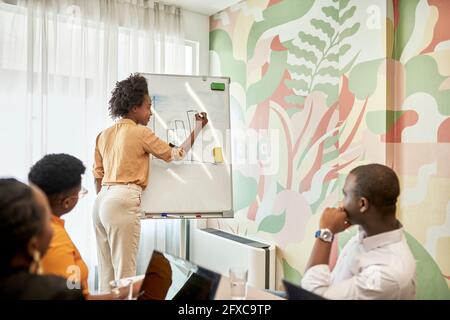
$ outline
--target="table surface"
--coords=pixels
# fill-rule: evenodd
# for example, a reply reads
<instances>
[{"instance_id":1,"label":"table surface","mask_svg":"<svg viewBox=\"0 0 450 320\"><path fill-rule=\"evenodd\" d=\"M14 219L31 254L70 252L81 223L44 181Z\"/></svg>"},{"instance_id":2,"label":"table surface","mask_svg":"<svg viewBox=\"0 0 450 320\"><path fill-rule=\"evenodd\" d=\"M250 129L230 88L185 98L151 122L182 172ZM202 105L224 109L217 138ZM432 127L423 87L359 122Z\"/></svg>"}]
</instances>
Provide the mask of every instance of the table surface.
<instances>
[{"instance_id":1,"label":"table surface","mask_svg":"<svg viewBox=\"0 0 450 320\"><path fill-rule=\"evenodd\" d=\"M247 296L245 300L284 300L283 298L275 295L267 291L247 285ZM216 293L215 300L231 300L231 293L230 282L228 277L222 275L219 284L218 288ZM138 275L138 276L122 279L123 280L128 279L132 279L134 283L143 279L145 275Z\"/></svg>"},{"instance_id":2,"label":"table surface","mask_svg":"<svg viewBox=\"0 0 450 320\"><path fill-rule=\"evenodd\" d=\"M245 300L284 300L283 298L275 295L267 291L247 285L247 296ZM222 275L216 295L215 300L231 300L231 293L230 282L228 277Z\"/></svg>"}]
</instances>

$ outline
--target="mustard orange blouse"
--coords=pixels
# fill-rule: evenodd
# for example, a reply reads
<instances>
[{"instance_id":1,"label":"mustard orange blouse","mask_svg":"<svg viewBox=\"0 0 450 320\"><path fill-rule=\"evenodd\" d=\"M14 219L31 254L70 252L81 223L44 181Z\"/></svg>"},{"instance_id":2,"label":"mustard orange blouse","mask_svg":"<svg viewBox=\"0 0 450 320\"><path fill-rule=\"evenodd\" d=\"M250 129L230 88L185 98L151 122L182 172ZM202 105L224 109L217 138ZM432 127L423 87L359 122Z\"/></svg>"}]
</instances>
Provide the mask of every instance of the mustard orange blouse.
<instances>
[{"instance_id":1,"label":"mustard orange blouse","mask_svg":"<svg viewBox=\"0 0 450 320\"><path fill-rule=\"evenodd\" d=\"M51 274L58 275L70 280L70 283L74 283L79 282L84 295L88 296L88 269L79 252L66 231L64 225L64 220L56 216L52 215L51 222L54 234L47 252L41 261L44 274Z\"/></svg>"},{"instance_id":2,"label":"mustard orange blouse","mask_svg":"<svg viewBox=\"0 0 450 320\"><path fill-rule=\"evenodd\" d=\"M134 183L144 188L148 185L149 165L149 154L152 154L161 159L169 162L172 158L172 148L164 141L159 138L148 128L144 126L136 124L133 120L127 119L121 119L117 123L101 132L97 137L95 151L95 159L93 173L95 178L101 178L103 184L121 184Z\"/></svg>"}]
</instances>

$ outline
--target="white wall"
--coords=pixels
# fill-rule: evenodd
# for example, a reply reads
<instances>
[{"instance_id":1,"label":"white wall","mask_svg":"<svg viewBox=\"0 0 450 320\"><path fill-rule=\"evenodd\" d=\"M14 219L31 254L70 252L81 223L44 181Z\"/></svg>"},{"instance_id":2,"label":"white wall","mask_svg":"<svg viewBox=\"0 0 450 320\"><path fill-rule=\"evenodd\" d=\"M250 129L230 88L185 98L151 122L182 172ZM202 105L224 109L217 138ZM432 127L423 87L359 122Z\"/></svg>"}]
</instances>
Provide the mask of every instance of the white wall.
<instances>
[{"instance_id":1,"label":"white wall","mask_svg":"<svg viewBox=\"0 0 450 320\"><path fill-rule=\"evenodd\" d=\"M183 10L183 16L185 28L185 36L186 40L197 41L199 42L199 75L209 75L209 16L197 13L191 11Z\"/></svg>"}]
</instances>

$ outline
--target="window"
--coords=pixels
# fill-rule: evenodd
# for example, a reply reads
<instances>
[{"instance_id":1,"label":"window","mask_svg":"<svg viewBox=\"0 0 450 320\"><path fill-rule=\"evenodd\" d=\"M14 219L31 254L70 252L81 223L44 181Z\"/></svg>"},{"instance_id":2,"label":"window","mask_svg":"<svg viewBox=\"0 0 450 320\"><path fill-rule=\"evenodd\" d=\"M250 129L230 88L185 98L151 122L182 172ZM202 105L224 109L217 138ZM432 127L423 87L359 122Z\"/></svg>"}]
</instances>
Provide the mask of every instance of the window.
<instances>
[{"instance_id":1,"label":"window","mask_svg":"<svg viewBox=\"0 0 450 320\"><path fill-rule=\"evenodd\" d=\"M200 64L198 63L199 57L199 43L196 41L185 40L185 74L188 75L198 75L199 73L198 65Z\"/></svg>"},{"instance_id":2,"label":"window","mask_svg":"<svg viewBox=\"0 0 450 320\"><path fill-rule=\"evenodd\" d=\"M13 176L26 181L29 168L46 153L68 153L81 159L86 167L83 184L90 189L89 195L83 199L66 219L67 230L79 249L90 270L90 287L95 288L96 249L91 217L94 198L92 167L95 139L98 133L112 123L107 108L111 90L117 80L123 79L135 72L156 72L198 74L198 42L185 41L181 33L176 35L175 44L155 33L153 28L141 28L148 15L160 14L168 18L164 12L145 12L136 6L134 1L117 1L120 5L102 1L79 1L87 13L82 20L57 1L46 3L46 10L36 10L30 15L28 9L39 1L24 1L22 6L8 4L0 1L0 107L4 121L0 126L0 150L5 151L0 158L0 177ZM159 246L177 244L164 240L176 237L171 230L165 231L166 223L161 236L158 228L152 229ZM170 29L169 21L164 20L160 30ZM141 20L137 21L132 13L137 8ZM186 51L188 62L182 59Z\"/></svg>"}]
</instances>

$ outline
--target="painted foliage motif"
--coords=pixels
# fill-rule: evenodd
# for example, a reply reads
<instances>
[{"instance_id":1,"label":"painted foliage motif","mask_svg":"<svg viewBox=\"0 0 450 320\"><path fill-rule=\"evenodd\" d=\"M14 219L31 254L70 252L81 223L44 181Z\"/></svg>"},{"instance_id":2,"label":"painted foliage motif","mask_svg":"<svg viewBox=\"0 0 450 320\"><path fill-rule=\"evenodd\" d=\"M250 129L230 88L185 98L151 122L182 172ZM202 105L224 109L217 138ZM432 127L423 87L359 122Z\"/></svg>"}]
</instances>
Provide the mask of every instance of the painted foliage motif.
<instances>
[{"instance_id":1,"label":"painted foliage motif","mask_svg":"<svg viewBox=\"0 0 450 320\"><path fill-rule=\"evenodd\" d=\"M440 288L434 297L450 297L445 277L450 274L448 254L450 247L450 170L444 161L450 158L449 142L450 122L450 49L449 2L436 0L398 1L373 0L364 2L349 0L247 0L211 17L210 50L211 74L231 76L232 128L240 132L250 129L257 131L273 130L277 132L276 154L270 154L278 170L266 174L263 162L234 165L234 191L236 220L220 220L210 223L233 232L259 235L277 244L277 284L283 277L299 282L314 240L311 235L317 226L320 214L325 207L336 205L341 198L341 190L347 171L360 164L374 162L392 164L401 178L402 187L399 216L409 233L408 237L417 257L421 257L418 269L431 271ZM351 232L342 235L339 245L343 245ZM433 212L423 213L431 205ZM340 248L336 242L334 257ZM420 279L420 285L430 280Z\"/></svg>"}]
</instances>

